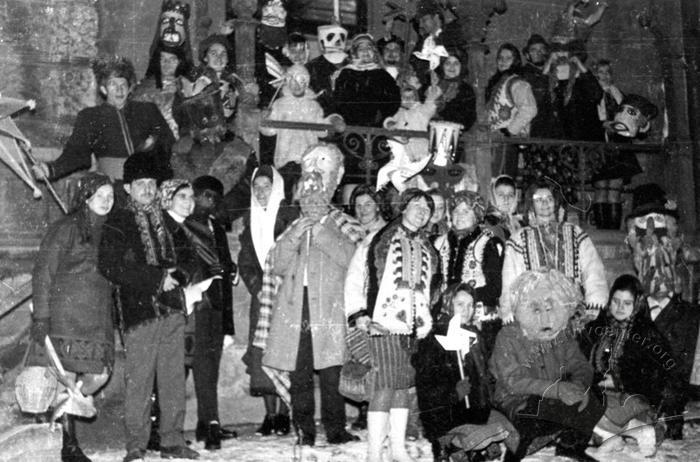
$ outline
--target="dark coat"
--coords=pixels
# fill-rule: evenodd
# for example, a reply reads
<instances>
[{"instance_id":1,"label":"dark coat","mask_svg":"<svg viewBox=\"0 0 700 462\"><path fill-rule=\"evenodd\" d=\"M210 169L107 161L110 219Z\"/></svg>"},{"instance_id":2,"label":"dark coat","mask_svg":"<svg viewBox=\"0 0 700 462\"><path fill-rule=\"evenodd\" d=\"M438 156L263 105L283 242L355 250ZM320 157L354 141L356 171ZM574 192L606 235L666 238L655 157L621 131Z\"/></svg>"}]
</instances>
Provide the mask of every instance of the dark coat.
<instances>
[{"instance_id":1,"label":"dark coat","mask_svg":"<svg viewBox=\"0 0 700 462\"><path fill-rule=\"evenodd\" d=\"M99 229L86 241L82 231L86 218L81 211L62 218L50 226L37 255L32 279L34 312L32 317L36 320L50 320L50 337L66 370L81 373L101 373L105 367L111 368L114 360L114 341L112 285L97 270L97 258ZM43 357L43 349L36 352L39 357ZM36 359L39 363L46 364L44 360Z\"/></svg>"},{"instance_id":2,"label":"dark coat","mask_svg":"<svg viewBox=\"0 0 700 462\"><path fill-rule=\"evenodd\" d=\"M335 83L334 98L339 113L348 125L355 125L381 127L386 118L395 114L399 108L401 99L400 92L395 80L388 72L381 68L366 70L357 70L349 67L342 70Z\"/></svg>"},{"instance_id":3,"label":"dark coat","mask_svg":"<svg viewBox=\"0 0 700 462\"><path fill-rule=\"evenodd\" d=\"M118 208L113 210L104 226L102 240L99 248L98 269L106 278L119 287L118 305L120 309L121 326L122 330L130 330L146 322L152 321L170 313L159 310L154 301L162 292L163 281L172 262L165 262L157 266L147 264L146 253L133 212Z\"/></svg>"},{"instance_id":4,"label":"dark coat","mask_svg":"<svg viewBox=\"0 0 700 462\"><path fill-rule=\"evenodd\" d=\"M416 389L421 419L426 438L433 442L455 427L468 423L483 424L488 417L491 406L490 401L495 381L488 369L488 354L486 342L480 332L472 327L467 328L478 335L477 343L472 346L469 353L464 357L464 375L470 379L471 389L469 394L470 408L466 408L464 400L459 400L454 386L461 380L456 352L444 350L435 337L435 334L446 335L449 319L445 318L438 321L427 338L418 341L417 351L410 360L416 372Z\"/></svg>"},{"instance_id":5,"label":"dark coat","mask_svg":"<svg viewBox=\"0 0 700 462\"><path fill-rule=\"evenodd\" d=\"M537 106L537 115L532 119L530 127L530 136L541 138L551 138L553 135L549 132L549 128L554 124L552 103L549 92L549 76L542 73L542 69L528 62L521 67L521 76L530 84Z\"/></svg>"},{"instance_id":6,"label":"dark coat","mask_svg":"<svg viewBox=\"0 0 700 462\"><path fill-rule=\"evenodd\" d=\"M618 376L621 383L616 384L618 391L633 395L638 394L643 395L651 405L657 406L661 412L672 413L682 413L686 400L680 366L674 357L668 343L645 312L641 312L634 317L622 354L617 362L618 370L612 372L613 376ZM581 350L596 368L594 382L596 383L602 380L608 371L598 369L595 358L604 336L616 336L615 328L606 309L600 313L597 319L588 323L580 335Z\"/></svg>"},{"instance_id":7,"label":"dark coat","mask_svg":"<svg viewBox=\"0 0 700 462\"><path fill-rule=\"evenodd\" d=\"M306 66L309 72L310 76L309 86L315 93L319 94L316 100L324 110L324 117L336 112L337 109L333 95L333 90L331 76L342 67L346 63L344 62L338 65L329 62L322 54L309 62Z\"/></svg>"},{"instance_id":8,"label":"dark coat","mask_svg":"<svg viewBox=\"0 0 700 462\"><path fill-rule=\"evenodd\" d=\"M604 132L597 111L597 106L603 95L603 91L596 79L590 72L579 74L574 84L569 102L565 105L565 95L568 81L560 81L554 89L554 98L552 102L555 119L555 124L561 127L561 133L556 137L556 127L550 127L550 137L583 141L604 141Z\"/></svg>"},{"instance_id":9,"label":"dark coat","mask_svg":"<svg viewBox=\"0 0 700 462\"><path fill-rule=\"evenodd\" d=\"M464 125L463 132L468 131L475 122L477 118L476 109L476 95L471 85L465 81L460 81L456 96L448 101L441 99L435 119L448 121ZM441 88L447 85L441 84Z\"/></svg>"},{"instance_id":10,"label":"dark coat","mask_svg":"<svg viewBox=\"0 0 700 462\"><path fill-rule=\"evenodd\" d=\"M233 291L231 282L238 270L231 257L226 233L224 227L212 216L190 216L185 222L185 228L190 234L190 239L193 241L197 268L197 280L202 280L212 276L218 275L222 278L214 280L209 288L203 295L203 299L197 306L197 311L209 309L222 313L223 335L235 335L233 315ZM213 232L209 227L211 223Z\"/></svg>"},{"instance_id":11,"label":"dark coat","mask_svg":"<svg viewBox=\"0 0 700 462\"><path fill-rule=\"evenodd\" d=\"M126 147L117 108L107 104L84 109L78 113L72 133L60 157L49 164L51 178L59 178L80 169L88 169L91 165L91 155L94 154L97 159L105 157L126 159L130 154ZM129 100L120 111L126 123L134 151L138 149L149 136L153 136L160 147L153 151L163 156L157 160L159 168L166 173L170 168L170 151L175 140L170 128L155 104L148 102L141 102Z\"/></svg>"},{"instance_id":12,"label":"dark coat","mask_svg":"<svg viewBox=\"0 0 700 462\"><path fill-rule=\"evenodd\" d=\"M697 341L700 318L700 310L695 306L682 300L680 296L676 295L672 298L670 303L666 306L656 318L654 322L660 333L664 336L670 347L671 353L679 362L680 373L684 380L688 381L692 371Z\"/></svg>"},{"instance_id":13,"label":"dark coat","mask_svg":"<svg viewBox=\"0 0 700 462\"><path fill-rule=\"evenodd\" d=\"M489 361L490 370L496 379L493 401L494 405L512 420L517 411L526 406L531 396L542 397L547 389L558 380L569 381L587 388L593 383L593 368L581 352L578 343L568 330L562 331L552 342L541 342L529 339L523 332L521 327L517 321L503 327L497 335L495 347Z\"/></svg>"}]
</instances>

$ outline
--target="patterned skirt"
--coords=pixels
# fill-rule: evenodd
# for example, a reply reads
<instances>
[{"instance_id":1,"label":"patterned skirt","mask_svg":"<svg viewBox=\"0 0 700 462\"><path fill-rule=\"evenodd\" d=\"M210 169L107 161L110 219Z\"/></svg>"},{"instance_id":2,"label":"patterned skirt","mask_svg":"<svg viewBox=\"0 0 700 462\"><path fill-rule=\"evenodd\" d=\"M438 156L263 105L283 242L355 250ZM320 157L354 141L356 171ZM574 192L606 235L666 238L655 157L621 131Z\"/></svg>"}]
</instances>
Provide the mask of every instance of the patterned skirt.
<instances>
[{"instance_id":1,"label":"patterned skirt","mask_svg":"<svg viewBox=\"0 0 700 462\"><path fill-rule=\"evenodd\" d=\"M415 383L415 371L410 361L412 353L409 346L410 337L405 335L388 335L384 336L369 336L369 345L372 363L376 370L376 376L374 382L374 390L391 389L396 390L412 388Z\"/></svg>"}]
</instances>

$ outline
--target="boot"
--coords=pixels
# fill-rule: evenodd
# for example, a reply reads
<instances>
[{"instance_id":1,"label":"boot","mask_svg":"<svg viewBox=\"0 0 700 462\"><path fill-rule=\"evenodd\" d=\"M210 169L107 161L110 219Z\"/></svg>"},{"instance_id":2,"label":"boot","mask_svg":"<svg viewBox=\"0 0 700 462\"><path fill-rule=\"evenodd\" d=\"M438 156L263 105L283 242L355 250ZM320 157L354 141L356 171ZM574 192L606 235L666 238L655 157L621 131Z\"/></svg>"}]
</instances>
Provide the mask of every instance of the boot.
<instances>
[{"instance_id":1,"label":"boot","mask_svg":"<svg viewBox=\"0 0 700 462\"><path fill-rule=\"evenodd\" d=\"M354 430L363 430L367 428L367 421L368 403L364 402L359 405L358 408L359 413L357 419L352 423L351 428Z\"/></svg>"},{"instance_id":2,"label":"boot","mask_svg":"<svg viewBox=\"0 0 700 462\"><path fill-rule=\"evenodd\" d=\"M407 452L405 443L406 439L405 435L409 413L409 408L391 408L389 415L391 448L393 461L398 462L416 462Z\"/></svg>"},{"instance_id":3,"label":"boot","mask_svg":"<svg viewBox=\"0 0 700 462\"><path fill-rule=\"evenodd\" d=\"M78 444L75 431L75 421L73 416L66 414L64 414L62 418L63 432L63 446L61 452L61 458L62 462L91 462L91 459L85 456Z\"/></svg>"},{"instance_id":4,"label":"boot","mask_svg":"<svg viewBox=\"0 0 700 462\"><path fill-rule=\"evenodd\" d=\"M387 424L389 420L389 413L385 412L380 412L372 411L367 413L367 429L368 453L367 462L382 462L382 450L384 446L384 441L387 436Z\"/></svg>"},{"instance_id":5,"label":"boot","mask_svg":"<svg viewBox=\"0 0 700 462\"><path fill-rule=\"evenodd\" d=\"M604 207L605 203L597 202L592 205L593 222L597 229L604 229L605 224L604 213Z\"/></svg>"},{"instance_id":6,"label":"boot","mask_svg":"<svg viewBox=\"0 0 700 462\"><path fill-rule=\"evenodd\" d=\"M609 205L610 209L608 225L607 229L616 230L620 230L622 218L622 203L610 203Z\"/></svg>"}]
</instances>

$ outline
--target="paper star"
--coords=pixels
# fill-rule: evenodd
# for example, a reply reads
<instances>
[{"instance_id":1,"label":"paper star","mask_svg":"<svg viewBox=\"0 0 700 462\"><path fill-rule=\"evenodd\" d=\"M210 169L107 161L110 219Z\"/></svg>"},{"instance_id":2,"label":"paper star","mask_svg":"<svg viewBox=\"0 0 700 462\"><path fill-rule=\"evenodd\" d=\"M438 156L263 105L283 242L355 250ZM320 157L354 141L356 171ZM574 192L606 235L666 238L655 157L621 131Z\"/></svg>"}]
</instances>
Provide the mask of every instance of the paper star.
<instances>
[{"instance_id":1,"label":"paper star","mask_svg":"<svg viewBox=\"0 0 700 462\"><path fill-rule=\"evenodd\" d=\"M468 352L472 344L472 338L476 344L477 339L477 335L465 329L461 328L461 318L459 315L455 315L450 321L448 326L447 335L435 335L435 337L441 345L446 351L457 351Z\"/></svg>"}]
</instances>

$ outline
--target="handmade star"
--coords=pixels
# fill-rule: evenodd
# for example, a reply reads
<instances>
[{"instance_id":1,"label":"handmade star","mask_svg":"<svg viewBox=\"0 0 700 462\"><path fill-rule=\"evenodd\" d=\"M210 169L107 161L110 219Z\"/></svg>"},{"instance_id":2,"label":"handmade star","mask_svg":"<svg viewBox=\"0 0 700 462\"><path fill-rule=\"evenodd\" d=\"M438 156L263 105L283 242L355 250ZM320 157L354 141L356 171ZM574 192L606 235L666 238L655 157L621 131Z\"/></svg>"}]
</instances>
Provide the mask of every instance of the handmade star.
<instances>
[{"instance_id":1,"label":"handmade star","mask_svg":"<svg viewBox=\"0 0 700 462\"><path fill-rule=\"evenodd\" d=\"M450 321L448 326L447 335L435 335L435 337L443 348L447 351L454 351L469 352L471 345L477 341L477 335L465 329L461 328L461 318L459 315L455 315ZM472 338L474 341L472 344Z\"/></svg>"},{"instance_id":2,"label":"handmade star","mask_svg":"<svg viewBox=\"0 0 700 462\"><path fill-rule=\"evenodd\" d=\"M448 53L446 49L443 45L436 45L434 36L430 35L426 39L421 50L413 53L417 58L424 60L429 61L430 70L434 70L439 66L441 58L448 58Z\"/></svg>"}]
</instances>

